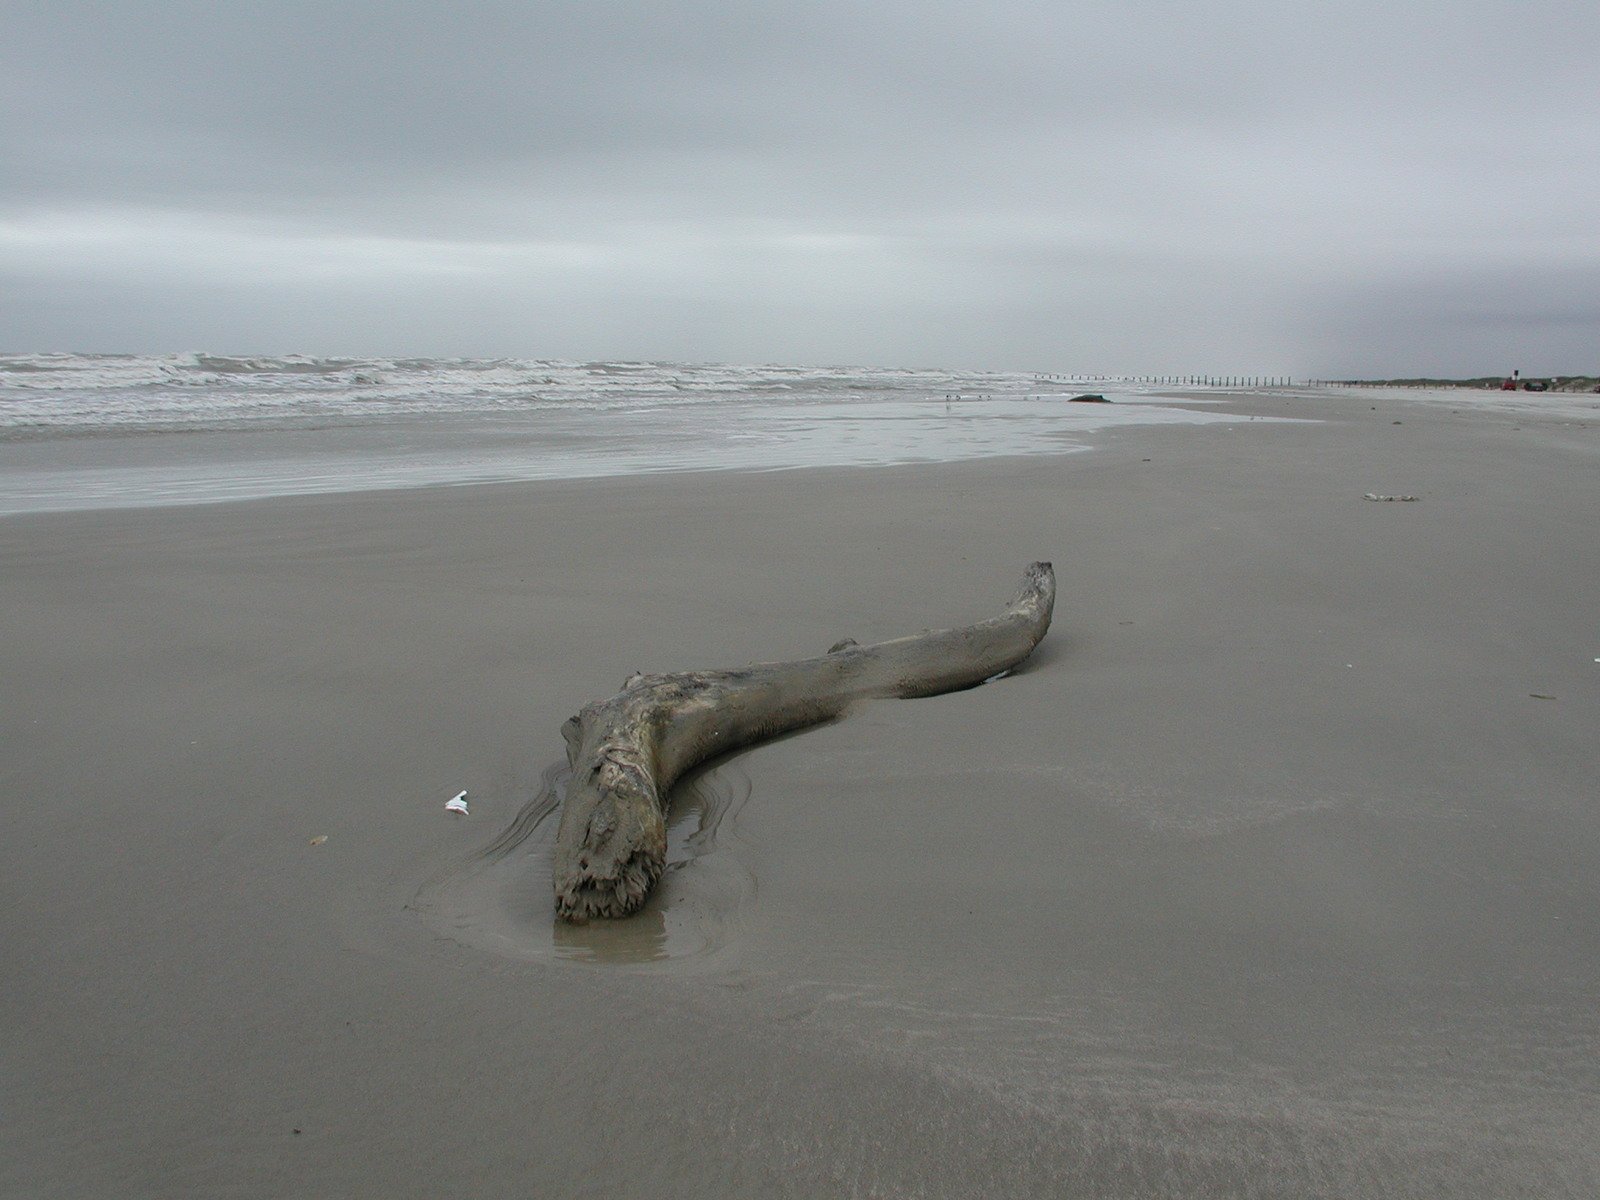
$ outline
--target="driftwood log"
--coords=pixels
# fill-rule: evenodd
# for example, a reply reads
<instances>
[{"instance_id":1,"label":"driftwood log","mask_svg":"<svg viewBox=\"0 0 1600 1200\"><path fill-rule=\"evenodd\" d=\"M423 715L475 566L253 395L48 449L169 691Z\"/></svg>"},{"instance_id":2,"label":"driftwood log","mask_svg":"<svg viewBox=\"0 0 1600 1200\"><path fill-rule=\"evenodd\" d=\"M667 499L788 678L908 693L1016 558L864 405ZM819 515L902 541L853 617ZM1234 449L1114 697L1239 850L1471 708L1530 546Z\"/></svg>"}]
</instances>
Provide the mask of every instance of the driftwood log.
<instances>
[{"instance_id":1,"label":"driftwood log","mask_svg":"<svg viewBox=\"0 0 1600 1200\"><path fill-rule=\"evenodd\" d=\"M632 676L618 695L586 706L563 726L572 770L555 842L553 876L557 914L570 921L626 916L641 906L666 864L666 800L673 782L697 763L741 746L837 717L858 700L928 696L973 686L1020 665L1045 635L1052 615L1056 581L1050 563L1031 564L1020 592L999 616L961 628L930 631L865 647L846 640L821 657L733 669Z\"/></svg>"}]
</instances>

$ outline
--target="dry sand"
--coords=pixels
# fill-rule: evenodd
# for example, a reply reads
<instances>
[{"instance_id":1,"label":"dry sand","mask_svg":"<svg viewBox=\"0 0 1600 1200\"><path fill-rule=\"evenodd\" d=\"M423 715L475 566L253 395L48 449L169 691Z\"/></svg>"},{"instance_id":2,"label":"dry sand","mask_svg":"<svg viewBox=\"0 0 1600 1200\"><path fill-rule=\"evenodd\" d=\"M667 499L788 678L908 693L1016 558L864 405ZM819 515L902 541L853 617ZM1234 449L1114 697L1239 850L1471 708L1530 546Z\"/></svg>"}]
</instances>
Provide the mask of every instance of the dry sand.
<instances>
[{"instance_id":1,"label":"dry sand","mask_svg":"<svg viewBox=\"0 0 1600 1200\"><path fill-rule=\"evenodd\" d=\"M1600 413L1513 414L1354 394L1236 397L1241 410L1323 423L1154 428L1101 435L1094 454L897 469L703 475L448 489L0 520L0 812L0 1194L7 1197L870 1196L1592 1196L1600 1192L1600 661ZM567 715L629 674L787 657L989 616L1032 558L1054 559L1061 585L1054 630L1023 673L964 694L879 705L722 762L694 784L677 837L691 857L663 903L625 929L553 933L536 832L500 860L474 857L537 796ZM1368 503L1365 493L1419 495L1418 503ZM442 809L464 787L471 816Z\"/></svg>"}]
</instances>

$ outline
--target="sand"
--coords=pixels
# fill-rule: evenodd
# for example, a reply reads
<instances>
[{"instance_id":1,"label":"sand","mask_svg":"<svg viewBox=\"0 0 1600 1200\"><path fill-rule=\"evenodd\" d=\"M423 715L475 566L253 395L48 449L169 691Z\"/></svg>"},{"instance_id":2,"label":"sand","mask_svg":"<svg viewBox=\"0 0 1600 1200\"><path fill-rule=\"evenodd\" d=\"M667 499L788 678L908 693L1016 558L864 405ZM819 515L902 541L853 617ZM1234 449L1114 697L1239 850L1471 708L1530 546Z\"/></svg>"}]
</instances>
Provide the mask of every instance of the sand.
<instances>
[{"instance_id":1,"label":"sand","mask_svg":"<svg viewBox=\"0 0 1600 1200\"><path fill-rule=\"evenodd\" d=\"M0 812L0 1194L7 1197L868 1196L1591 1196L1600 1190L1600 763L1600 410L1510 413L1387 394L1234 396L1238 411L1319 421L1132 429L1100 434L1094 453L905 468L707 474L421 490L176 508L12 517L0 522ZM475 856L532 801L562 755L560 722L634 671L737 665L974 620L997 611L1032 558L1053 559L1061 585L1054 629L1025 671L969 693L875 706L715 765L686 797L664 901L624 930L553 930L536 833L497 861ZM466 788L470 817L443 811Z\"/></svg>"}]
</instances>

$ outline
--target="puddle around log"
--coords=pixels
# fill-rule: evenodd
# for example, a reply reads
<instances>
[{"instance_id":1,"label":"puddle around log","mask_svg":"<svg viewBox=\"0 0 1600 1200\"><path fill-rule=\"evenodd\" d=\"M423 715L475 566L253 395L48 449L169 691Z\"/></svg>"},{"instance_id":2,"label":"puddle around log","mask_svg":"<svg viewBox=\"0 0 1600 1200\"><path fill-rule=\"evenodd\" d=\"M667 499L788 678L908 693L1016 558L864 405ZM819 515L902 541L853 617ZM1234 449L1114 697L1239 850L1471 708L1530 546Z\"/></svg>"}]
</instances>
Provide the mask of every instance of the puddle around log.
<instances>
[{"instance_id":1,"label":"puddle around log","mask_svg":"<svg viewBox=\"0 0 1600 1200\"><path fill-rule=\"evenodd\" d=\"M668 863L646 906L629 918L576 925L555 918L551 877L552 848L570 770L564 761L545 770L539 790L501 835L479 852L424 885L413 902L435 929L457 941L512 958L604 964L685 965L713 954L731 941L757 884L738 856L734 825L751 789L749 776L737 762L725 760L691 773L674 788L668 824Z\"/></svg>"}]
</instances>

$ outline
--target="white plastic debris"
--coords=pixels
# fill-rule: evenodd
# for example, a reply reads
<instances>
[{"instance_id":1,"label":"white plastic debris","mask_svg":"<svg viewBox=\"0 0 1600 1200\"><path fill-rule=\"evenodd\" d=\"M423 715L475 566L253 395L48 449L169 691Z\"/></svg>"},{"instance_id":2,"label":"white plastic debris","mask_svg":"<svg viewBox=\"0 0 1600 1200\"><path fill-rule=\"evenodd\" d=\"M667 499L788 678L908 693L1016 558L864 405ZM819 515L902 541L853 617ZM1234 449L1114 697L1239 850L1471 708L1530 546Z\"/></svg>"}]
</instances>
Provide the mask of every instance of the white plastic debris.
<instances>
[{"instance_id":1,"label":"white plastic debris","mask_svg":"<svg viewBox=\"0 0 1600 1200\"><path fill-rule=\"evenodd\" d=\"M446 811L468 816L467 793L464 789L445 804Z\"/></svg>"}]
</instances>

